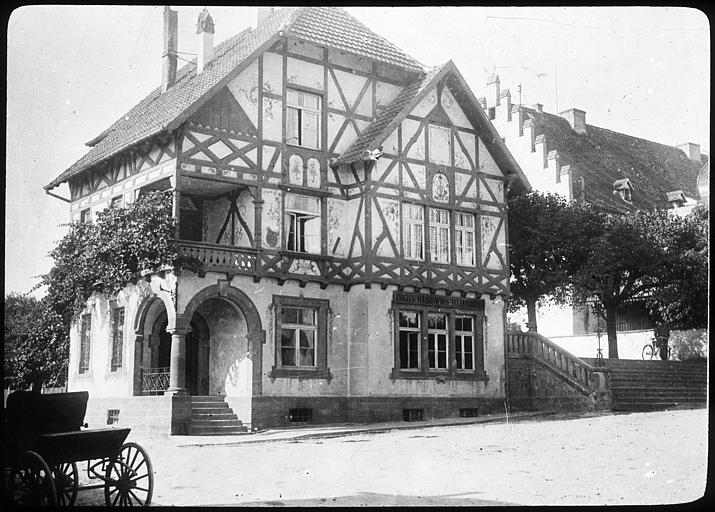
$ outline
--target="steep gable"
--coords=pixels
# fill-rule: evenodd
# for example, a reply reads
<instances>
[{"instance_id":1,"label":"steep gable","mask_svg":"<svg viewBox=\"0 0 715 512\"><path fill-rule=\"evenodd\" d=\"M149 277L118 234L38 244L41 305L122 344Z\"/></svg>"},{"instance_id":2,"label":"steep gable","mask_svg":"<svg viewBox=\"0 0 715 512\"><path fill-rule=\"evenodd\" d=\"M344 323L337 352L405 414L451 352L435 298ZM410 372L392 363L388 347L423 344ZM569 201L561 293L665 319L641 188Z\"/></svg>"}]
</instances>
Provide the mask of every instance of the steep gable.
<instances>
[{"instance_id":1,"label":"steep gable","mask_svg":"<svg viewBox=\"0 0 715 512\"><path fill-rule=\"evenodd\" d=\"M120 152L163 131L172 131L187 119L237 75L257 57L282 37L289 36L317 44L331 47L417 72L422 69L418 62L381 37L371 31L340 8L284 8L275 12L254 29L247 29L217 46L214 57L197 76L195 59L178 70L176 83L162 94L160 87L156 89L107 129L87 143L91 150L46 186L44 190L49 190Z\"/></svg>"}]
</instances>

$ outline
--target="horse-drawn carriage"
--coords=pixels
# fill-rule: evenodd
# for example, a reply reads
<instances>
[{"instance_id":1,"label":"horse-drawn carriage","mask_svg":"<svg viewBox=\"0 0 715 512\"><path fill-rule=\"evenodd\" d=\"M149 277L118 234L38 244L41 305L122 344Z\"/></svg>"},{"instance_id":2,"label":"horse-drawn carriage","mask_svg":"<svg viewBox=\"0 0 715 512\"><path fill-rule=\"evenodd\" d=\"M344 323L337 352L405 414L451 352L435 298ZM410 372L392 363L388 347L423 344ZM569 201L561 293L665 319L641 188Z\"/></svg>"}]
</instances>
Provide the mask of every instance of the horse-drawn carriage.
<instances>
[{"instance_id":1,"label":"horse-drawn carriage","mask_svg":"<svg viewBox=\"0 0 715 512\"><path fill-rule=\"evenodd\" d=\"M78 491L103 488L105 501L108 506L141 506L150 504L153 490L153 469L148 455L142 447L132 442L125 443L130 428L114 428L86 429L84 424L88 395L87 391L45 395L19 391L8 395L5 416L3 440L4 476L2 481L6 503L33 505L74 505ZM99 480L99 483L81 484L78 464L85 461L88 480Z\"/></svg>"}]
</instances>

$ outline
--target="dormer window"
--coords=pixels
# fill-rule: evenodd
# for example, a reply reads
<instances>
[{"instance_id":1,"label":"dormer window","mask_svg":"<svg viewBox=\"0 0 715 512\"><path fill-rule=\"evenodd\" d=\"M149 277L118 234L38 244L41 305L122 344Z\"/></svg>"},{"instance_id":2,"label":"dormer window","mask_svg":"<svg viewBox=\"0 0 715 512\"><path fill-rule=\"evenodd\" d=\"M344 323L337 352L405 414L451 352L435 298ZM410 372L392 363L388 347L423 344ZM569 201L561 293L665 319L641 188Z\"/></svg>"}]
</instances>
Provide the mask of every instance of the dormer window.
<instances>
[{"instance_id":1,"label":"dormer window","mask_svg":"<svg viewBox=\"0 0 715 512\"><path fill-rule=\"evenodd\" d=\"M621 199L627 202L632 202L632 196L633 186L628 178L624 178L615 181L613 185L613 195L620 195Z\"/></svg>"},{"instance_id":2,"label":"dormer window","mask_svg":"<svg viewBox=\"0 0 715 512\"><path fill-rule=\"evenodd\" d=\"M679 208L683 206L686 201L685 195L682 190L675 190L677 191L666 192L666 197L673 207L674 208Z\"/></svg>"}]
</instances>

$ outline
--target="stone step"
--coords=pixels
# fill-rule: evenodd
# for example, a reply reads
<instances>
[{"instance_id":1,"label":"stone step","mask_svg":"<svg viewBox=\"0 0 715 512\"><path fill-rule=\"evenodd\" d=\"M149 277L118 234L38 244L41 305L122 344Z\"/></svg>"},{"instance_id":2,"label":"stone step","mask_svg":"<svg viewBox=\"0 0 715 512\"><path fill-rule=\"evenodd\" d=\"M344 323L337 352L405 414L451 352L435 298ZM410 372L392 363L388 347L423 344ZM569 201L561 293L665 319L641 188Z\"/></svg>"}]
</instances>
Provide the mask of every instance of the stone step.
<instances>
[{"instance_id":1,"label":"stone step","mask_svg":"<svg viewBox=\"0 0 715 512\"><path fill-rule=\"evenodd\" d=\"M238 421L237 415L232 412L223 412L225 413L207 414L199 414L193 413L191 417L192 417L192 421L197 421L222 420L231 420Z\"/></svg>"},{"instance_id":2,"label":"stone step","mask_svg":"<svg viewBox=\"0 0 715 512\"><path fill-rule=\"evenodd\" d=\"M618 404L614 404L613 411L620 412L642 412L677 409L694 409L706 407L706 403L699 404L665 403L660 404L631 404L623 406Z\"/></svg>"},{"instance_id":3,"label":"stone step","mask_svg":"<svg viewBox=\"0 0 715 512\"><path fill-rule=\"evenodd\" d=\"M214 426L190 427L190 435L230 435L248 433L248 428L242 425L240 426L229 425L231 426Z\"/></svg>"},{"instance_id":4,"label":"stone step","mask_svg":"<svg viewBox=\"0 0 715 512\"><path fill-rule=\"evenodd\" d=\"M198 429L212 427L232 427L241 428L244 426L242 422L235 417L237 415L233 414L234 418L220 419L200 419L192 418L191 423L191 428Z\"/></svg>"}]
</instances>

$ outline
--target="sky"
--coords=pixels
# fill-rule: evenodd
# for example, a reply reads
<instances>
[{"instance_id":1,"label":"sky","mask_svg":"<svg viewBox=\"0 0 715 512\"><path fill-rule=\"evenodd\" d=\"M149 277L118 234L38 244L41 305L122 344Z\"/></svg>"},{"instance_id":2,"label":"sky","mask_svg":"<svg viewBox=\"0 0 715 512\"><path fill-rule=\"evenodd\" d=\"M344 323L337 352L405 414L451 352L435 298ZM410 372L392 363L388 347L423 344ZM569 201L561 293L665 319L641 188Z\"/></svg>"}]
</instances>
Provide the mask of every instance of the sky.
<instances>
[{"instance_id":1,"label":"sky","mask_svg":"<svg viewBox=\"0 0 715 512\"><path fill-rule=\"evenodd\" d=\"M431 67L452 59L478 98L484 95L488 75L498 73L502 89L510 88L513 102L519 103L518 84L523 105L541 103L550 114L576 107L586 112L586 123L673 146L688 142L700 144L702 153L710 154L710 27L706 15L693 8L667 7L347 7L350 14L424 64ZM7 24L7 67L5 292L27 293L53 264L48 253L65 232L61 224L69 220L69 204L45 194L43 187L87 152L86 144L161 83L162 6L78 6L40 5L22 7L12 12ZM216 26L216 44L255 24L256 7L208 7ZM198 50L195 22L203 6L179 6L179 50L189 60ZM52 191L69 197L66 185Z\"/></svg>"}]
</instances>

